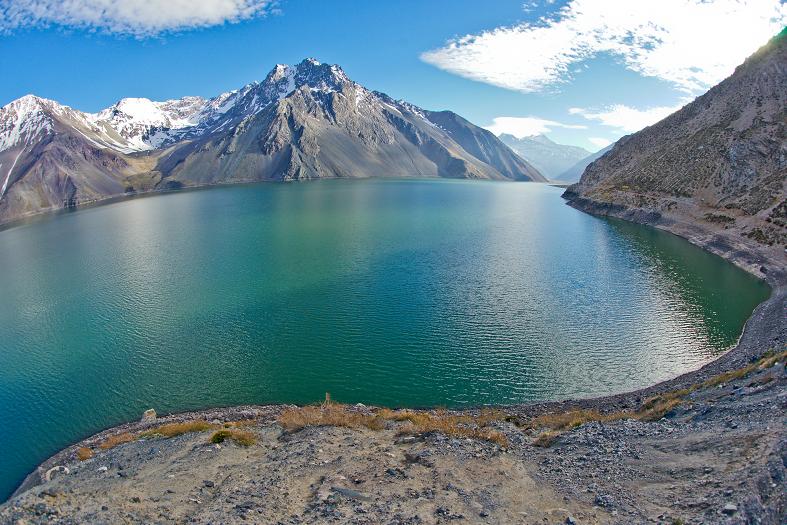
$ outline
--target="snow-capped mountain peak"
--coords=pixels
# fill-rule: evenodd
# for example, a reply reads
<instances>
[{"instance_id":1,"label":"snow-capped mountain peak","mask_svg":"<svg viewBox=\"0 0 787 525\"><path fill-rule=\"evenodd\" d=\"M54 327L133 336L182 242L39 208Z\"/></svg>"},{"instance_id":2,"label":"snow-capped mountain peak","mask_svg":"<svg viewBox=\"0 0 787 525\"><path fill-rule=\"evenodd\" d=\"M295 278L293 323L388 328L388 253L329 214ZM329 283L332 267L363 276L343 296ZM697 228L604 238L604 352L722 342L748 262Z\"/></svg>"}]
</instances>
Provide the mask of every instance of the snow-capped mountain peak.
<instances>
[{"instance_id":1,"label":"snow-capped mountain peak","mask_svg":"<svg viewBox=\"0 0 787 525\"><path fill-rule=\"evenodd\" d=\"M308 58L299 63L295 68L295 72L294 81L297 87L305 85L312 89L323 91L339 91L344 84L351 82L342 69L337 65L324 64L312 58Z\"/></svg>"},{"instance_id":2,"label":"snow-capped mountain peak","mask_svg":"<svg viewBox=\"0 0 787 525\"><path fill-rule=\"evenodd\" d=\"M60 106L56 102L28 94L0 108L0 151L12 148L15 146L33 143L52 131L52 120L47 110Z\"/></svg>"},{"instance_id":3,"label":"snow-capped mountain peak","mask_svg":"<svg viewBox=\"0 0 787 525\"><path fill-rule=\"evenodd\" d=\"M155 101L142 97L123 98L111 106L96 113L81 112L33 95L26 95L0 109L0 151L10 148L22 142L30 143L51 130L54 125L48 111L77 123L79 131L96 145L127 153L157 149L184 139L191 139L221 130L252 116L270 105L283 99L304 85L312 92L330 93L340 91L348 85L359 86L351 81L339 66L322 63L313 58L308 58L293 66L278 63L261 82L252 82L239 89L223 93L210 99L192 96L162 101ZM355 96L363 99L363 92Z\"/></svg>"},{"instance_id":4,"label":"snow-capped mountain peak","mask_svg":"<svg viewBox=\"0 0 787 525\"><path fill-rule=\"evenodd\" d=\"M215 133L224 132L288 97L298 90L306 89L318 105L327 105L330 94L339 93L350 97L356 104L381 103L376 95L351 80L338 65L327 64L309 57L296 65L277 64L261 82L252 82L239 89L226 92L209 99L193 96L161 101L140 97L123 98L108 108L95 113L81 112L32 95L25 96L0 109L0 152L23 141L29 143L53 129L54 122L50 116L63 121L95 146L111 149L126 154L163 148L183 140L192 140ZM419 108L405 104L403 108L427 120ZM390 107L396 108L397 103L392 101Z\"/></svg>"}]
</instances>

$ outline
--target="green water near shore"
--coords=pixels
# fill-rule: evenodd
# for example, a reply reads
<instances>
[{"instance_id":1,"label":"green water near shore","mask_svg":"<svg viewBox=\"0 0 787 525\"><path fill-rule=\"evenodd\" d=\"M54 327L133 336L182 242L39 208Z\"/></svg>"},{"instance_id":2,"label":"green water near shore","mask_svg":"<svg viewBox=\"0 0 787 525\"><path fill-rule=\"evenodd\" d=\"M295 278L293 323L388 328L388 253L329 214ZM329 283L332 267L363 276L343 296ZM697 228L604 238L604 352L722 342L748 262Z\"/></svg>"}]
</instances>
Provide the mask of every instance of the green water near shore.
<instances>
[{"instance_id":1,"label":"green water near shore","mask_svg":"<svg viewBox=\"0 0 787 525\"><path fill-rule=\"evenodd\" d=\"M316 401L327 391L338 401L403 406L500 404L621 392L662 380L701 365L734 343L753 308L770 294L768 287L750 275L670 234L620 221L596 218L568 207L560 197L561 189L539 184L428 180L366 180L236 186L141 198L49 217L0 232L0 454L0 498L5 497L36 464L66 445L101 429L139 416L143 410L154 406L160 413L231 404Z\"/></svg>"}]
</instances>

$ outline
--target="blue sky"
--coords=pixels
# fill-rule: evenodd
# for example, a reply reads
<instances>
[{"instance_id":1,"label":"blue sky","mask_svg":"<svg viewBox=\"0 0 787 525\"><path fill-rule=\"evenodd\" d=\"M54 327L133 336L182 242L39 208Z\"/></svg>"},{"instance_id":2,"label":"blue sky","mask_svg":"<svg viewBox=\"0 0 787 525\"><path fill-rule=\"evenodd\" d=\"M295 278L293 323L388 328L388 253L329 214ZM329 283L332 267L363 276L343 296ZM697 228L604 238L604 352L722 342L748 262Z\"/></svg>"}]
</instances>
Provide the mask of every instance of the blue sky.
<instances>
[{"instance_id":1,"label":"blue sky","mask_svg":"<svg viewBox=\"0 0 787 525\"><path fill-rule=\"evenodd\" d=\"M366 86L430 109L450 109L494 131L525 135L544 131L554 140L593 150L662 117L728 75L738 63L784 26L787 10L781 0L609 0L537 1L401 0L393 2L282 0L202 0L198 9L188 0L72 0L67 6L56 0L0 0L0 105L30 92L87 111L97 111L124 97L146 97L156 100L192 95L212 96L262 78L277 63L295 63L308 56L341 65L350 77Z\"/></svg>"}]
</instances>

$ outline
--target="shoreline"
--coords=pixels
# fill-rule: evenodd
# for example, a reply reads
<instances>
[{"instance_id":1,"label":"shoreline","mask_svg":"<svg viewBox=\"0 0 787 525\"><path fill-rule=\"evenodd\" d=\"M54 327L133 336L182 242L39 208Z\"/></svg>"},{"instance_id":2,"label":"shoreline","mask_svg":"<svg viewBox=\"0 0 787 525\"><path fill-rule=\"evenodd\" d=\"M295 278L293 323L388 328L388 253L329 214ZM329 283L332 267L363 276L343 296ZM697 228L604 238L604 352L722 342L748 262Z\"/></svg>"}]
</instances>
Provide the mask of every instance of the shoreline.
<instances>
[{"instance_id":1,"label":"shoreline","mask_svg":"<svg viewBox=\"0 0 787 525\"><path fill-rule=\"evenodd\" d=\"M710 250L707 245L672 230L668 227L630 218L637 217L621 206L615 213L594 213L588 199L584 202L568 201L568 205L594 215L607 215L653 227L672 233L740 267L768 283L771 288L771 296L758 305L747 320L735 345L699 368L669 379L628 392L599 397L545 401L521 404L490 406L520 417L531 417L548 412L557 412L577 409L596 410L602 413L607 413L634 408L647 397L701 382L714 375L746 365L769 349L778 349L787 345L787 280L785 272L773 271L764 274L754 271L751 264L741 264L739 259L733 259L730 255L739 256L741 252L720 252ZM165 414L152 421L132 421L104 429L63 449L44 461L29 474L9 497L7 502L29 489L42 484L45 472L74 454L79 447L98 443L109 436L131 431L138 432L163 423L188 421L200 419L212 420L244 419L249 417L274 419L279 412L294 405L287 404L270 404L266 405L239 405ZM449 410L452 414L476 414L481 407ZM749 262L752 256L761 262L768 259L762 254L744 254ZM427 412L431 408L415 409Z\"/></svg>"},{"instance_id":2,"label":"shoreline","mask_svg":"<svg viewBox=\"0 0 787 525\"><path fill-rule=\"evenodd\" d=\"M600 206L584 198L580 203L573 201L566 203L582 211L596 215L607 215L653 227L675 234L704 249L719 256L767 282L771 288L771 296L758 305L747 320L735 345L699 368L669 379L628 392L593 398L546 401L509 405L495 405L491 407L503 410L512 416L528 418L551 412L563 412L573 410L594 410L603 414L636 408L648 397L699 383L715 375L744 366L771 349L780 350L787 344L787 275L782 271L757 272L751 261L768 261L767 255L762 253L744 253L742 259L740 250L720 253L694 238L684 235L663 224L653 224L652 215L633 213L621 206L613 208L614 213L594 213L594 206ZM44 483L46 472L54 467L68 462L80 447L97 445L108 437L127 432L141 432L162 424L200 420L230 420L257 419L272 423L281 412L294 406L287 404L269 404L265 405L240 405L166 414L151 420L132 421L104 429L61 450L38 465L0 506L29 490ZM449 410L454 414L476 414L482 407ZM430 411L428 407L417 411ZM652 221L633 219L644 218Z\"/></svg>"}]
</instances>

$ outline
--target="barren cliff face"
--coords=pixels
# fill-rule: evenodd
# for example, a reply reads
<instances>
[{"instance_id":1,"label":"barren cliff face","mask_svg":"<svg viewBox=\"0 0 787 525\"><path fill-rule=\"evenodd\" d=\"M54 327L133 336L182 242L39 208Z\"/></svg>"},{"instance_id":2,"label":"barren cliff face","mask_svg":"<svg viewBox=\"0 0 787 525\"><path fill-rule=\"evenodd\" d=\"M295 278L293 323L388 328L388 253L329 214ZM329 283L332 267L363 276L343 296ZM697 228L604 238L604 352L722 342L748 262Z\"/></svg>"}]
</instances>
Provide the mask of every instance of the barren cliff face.
<instances>
[{"instance_id":1,"label":"barren cliff face","mask_svg":"<svg viewBox=\"0 0 787 525\"><path fill-rule=\"evenodd\" d=\"M579 183L570 188L567 196L588 198L597 203L617 204L699 222L710 228L725 229L764 245L784 246L787 241L787 205L785 201L785 185L787 181L787 33L783 32L738 67L733 75L682 109L656 124L620 140L613 149L586 169Z\"/></svg>"}]
</instances>

